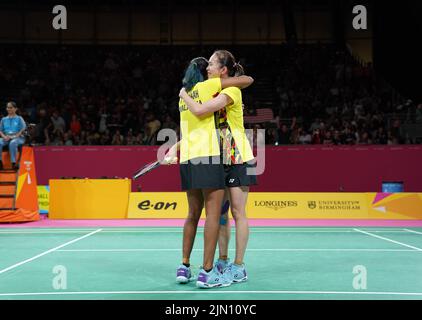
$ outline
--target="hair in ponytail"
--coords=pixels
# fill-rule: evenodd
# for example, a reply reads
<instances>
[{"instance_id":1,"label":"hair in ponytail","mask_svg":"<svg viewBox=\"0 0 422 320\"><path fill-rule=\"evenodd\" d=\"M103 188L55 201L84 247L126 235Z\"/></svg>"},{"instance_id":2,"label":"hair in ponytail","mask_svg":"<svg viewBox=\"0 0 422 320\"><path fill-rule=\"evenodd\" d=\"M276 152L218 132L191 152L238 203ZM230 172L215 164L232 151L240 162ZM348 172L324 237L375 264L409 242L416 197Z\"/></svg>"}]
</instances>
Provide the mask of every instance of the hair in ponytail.
<instances>
[{"instance_id":1,"label":"hair in ponytail","mask_svg":"<svg viewBox=\"0 0 422 320\"><path fill-rule=\"evenodd\" d=\"M236 77L241 76L245 74L244 69L242 65L238 63L235 63L234 65L235 75Z\"/></svg>"},{"instance_id":2,"label":"hair in ponytail","mask_svg":"<svg viewBox=\"0 0 422 320\"><path fill-rule=\"evenodd\" d=\"M207 77L207 73L206 69L208 65L208 60L203 57L198 57L191 60L185 72L184 77L182 81L183 87L187 90L185 91L189 91L199 82L200 82L204 81Z\"/></svg>"},{"instance_id":3,"label":"hair in ponytail","mask_svg":"<svg viewBox=\"0 0 422 320\"><path fill-rule=\"evenodd\" d=\"M238 63L236 61L232 53L226 50L216 50L214 53L218 58L221 67L227 67L228 71L228 74L230 77L243 75L244 73L244 68Z\"/></svg>"}]
</instances>

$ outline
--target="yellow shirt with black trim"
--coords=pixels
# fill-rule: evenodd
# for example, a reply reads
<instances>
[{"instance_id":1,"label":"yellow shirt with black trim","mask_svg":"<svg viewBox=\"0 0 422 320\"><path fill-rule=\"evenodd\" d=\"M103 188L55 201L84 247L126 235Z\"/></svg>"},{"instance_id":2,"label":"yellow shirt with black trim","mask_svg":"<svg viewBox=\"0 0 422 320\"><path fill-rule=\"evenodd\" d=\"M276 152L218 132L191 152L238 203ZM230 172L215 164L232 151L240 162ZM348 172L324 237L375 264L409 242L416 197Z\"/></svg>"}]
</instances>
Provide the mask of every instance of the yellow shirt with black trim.
<instances>
[{"instance_id":1,"label":"yellow shirt with black trim","mask_svg":"<svg viewBox=\"0 0 422 320\"><path fill-rule=\"evenodd\" d=\"M201 157L218 156L220 155L220 148L217 134L215 118L214 114L200 117L195 116L188 108L182 98L179 102L181 139L180 144L180 163L193 159ZM200 104L210 100L217 95L221 90L221 82L220 78L213 78L196 84L188 93L190 97Z\"/></svg>"},{"instance_id":2,"label":"yellow shirt with black trim","mask_svg":"<svg viewBox=\"0 0 422 320\"><path fill-rule=\"evenodd\" d=\"M251 146L245 132L243 116L242 95L241 90L236 87L230 87L222 90L219 94L225 94L232 99L233 103L220 110L219 117L219 125L222 144L223 160L225 164L238 164L250 161L254 158Z\"/></svg>"}]
</instances>

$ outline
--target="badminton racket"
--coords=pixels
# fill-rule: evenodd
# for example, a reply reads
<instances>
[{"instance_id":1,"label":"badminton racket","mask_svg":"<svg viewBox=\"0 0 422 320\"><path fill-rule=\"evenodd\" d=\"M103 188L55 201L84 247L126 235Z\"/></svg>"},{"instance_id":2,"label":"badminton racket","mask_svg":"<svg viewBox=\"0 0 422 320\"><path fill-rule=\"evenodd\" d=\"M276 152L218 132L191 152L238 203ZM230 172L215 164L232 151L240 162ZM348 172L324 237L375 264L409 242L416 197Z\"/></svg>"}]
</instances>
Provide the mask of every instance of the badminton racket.
<instances>
[{"instance_id":1,"label":"badminton racket","mask_svg":"<svg viewBox=\"0 0 422 320\"><path fill-rule=\"evenodd\" d=\"M149 163L141 168L137 171L134 174L132 178L135 180L153 170L159 167L160 165L165 164L175 164L173 163L177 162L177 157L173 158L165 158L163 162L157 161Z\"/></svg>"},{"instance_id":2,"label":"badminton racket","mask_svg":"<svg viewBox=\"0 0 422 320\"><path fill-rule=\"evenodd\" d=\"M159 161L155 161L147 164L134 173L133 178L133 180L135 180L146 174L154 169L158 168L161 164Z\"/></svg>"}]
</instances>

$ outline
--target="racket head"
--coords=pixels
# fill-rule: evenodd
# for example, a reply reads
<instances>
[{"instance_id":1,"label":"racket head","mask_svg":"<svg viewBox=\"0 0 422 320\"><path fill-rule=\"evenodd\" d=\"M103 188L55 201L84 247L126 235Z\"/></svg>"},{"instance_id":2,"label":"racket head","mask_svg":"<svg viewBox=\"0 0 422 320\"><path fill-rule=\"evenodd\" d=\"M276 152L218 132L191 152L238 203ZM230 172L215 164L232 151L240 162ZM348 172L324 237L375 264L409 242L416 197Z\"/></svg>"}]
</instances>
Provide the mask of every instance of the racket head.
<instances>
[{"instance_id":1,"label":"racket head","mask_svg":"<svg viewBox=\"0 0 422 320\"><path fill-rule=\"evenodd\" d=\"M149 163L140 169L136 172L134 174L132 178L135 180L149 172L154 169L160 166L160 162L158 161L153 162Z\"/></svg>"}]
</instances>

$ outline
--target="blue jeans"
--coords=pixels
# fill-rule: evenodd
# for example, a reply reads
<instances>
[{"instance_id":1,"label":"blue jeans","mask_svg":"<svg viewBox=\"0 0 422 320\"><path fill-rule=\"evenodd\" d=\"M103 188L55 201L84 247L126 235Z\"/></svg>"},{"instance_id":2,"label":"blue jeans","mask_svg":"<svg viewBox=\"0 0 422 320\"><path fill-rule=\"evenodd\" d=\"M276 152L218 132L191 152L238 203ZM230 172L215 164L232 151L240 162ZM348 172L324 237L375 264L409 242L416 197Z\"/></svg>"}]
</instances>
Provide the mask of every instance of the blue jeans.
<instances>
[{"instance_id":1,"label":"blue jeans","mask_svg":"<svg viewBox=\"0 0 422 320\"><path fill-rule=\"evenodd\" d=\"M0 138L0 150L2 153L3 147L9 145L9 149L11 161L12 163L16 163L16 157L19 145L23 145L25 141L26 140L22 137L18 137L20 138L16 138L6 141L2 138ZM0 159L1 161L1 157Z\"/></svg>"}]
</instances>

